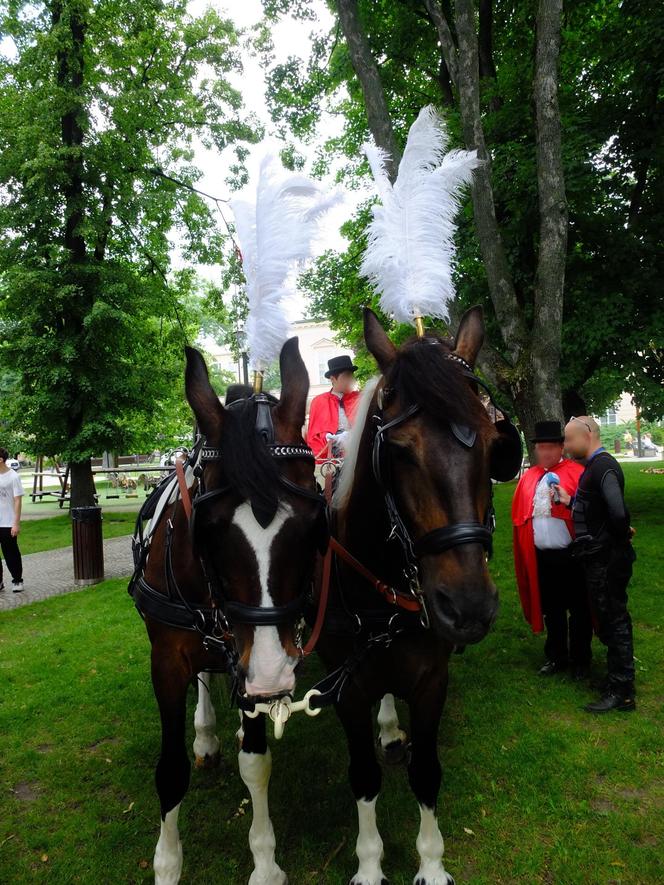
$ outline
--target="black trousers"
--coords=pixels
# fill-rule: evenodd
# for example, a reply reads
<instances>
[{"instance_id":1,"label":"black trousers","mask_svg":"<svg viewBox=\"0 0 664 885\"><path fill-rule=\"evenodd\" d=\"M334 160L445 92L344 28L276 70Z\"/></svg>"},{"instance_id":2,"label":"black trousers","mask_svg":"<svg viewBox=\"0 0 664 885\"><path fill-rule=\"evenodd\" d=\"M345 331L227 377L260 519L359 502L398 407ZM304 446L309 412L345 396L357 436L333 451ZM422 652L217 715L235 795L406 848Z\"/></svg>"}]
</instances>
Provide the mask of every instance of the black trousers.
<instances>
[{"instance_id":1,"label":"black trousers","mask_svg":"<svg viewBox=\"0 0 664 885\"><path fill-rule=\"evenodd\" d=\"M610 687L627 694L633 693L635 672L634 665L632 623L627 607L627 587L632 575L632 569L636 556L631 544L621 544L606 547L581 558L584 570L591 603L598 625L598 637L607 648L607 674Z\"/></svg>"},{"instance_id":2,"label":"black trousers","mask_svg":"<svg viewBox=\"0 0 664 885\"><path fill-rule=\"evenodd\" d=\"M591 660L592 622L584 571L578 562L572 558L569 548L550 550L536 550L541 603L546 630L545 653L547 659L563 665L569 662L574 666L587 667Z\"/></svg>"},{"instance_id":3,"label":"black trousers","mask_svg":"<svg viewBox=\"0 0 664 885\"><path fill-rule=\"evenodd\" d=\"M11 527L0 527L0 547L1 551L13 580L17 582L22 580L22 560L18 545L18 541L16 537L11 537ZM0 559L0 582L3 578L2 559Z\"/></svg>"}]
</instances>

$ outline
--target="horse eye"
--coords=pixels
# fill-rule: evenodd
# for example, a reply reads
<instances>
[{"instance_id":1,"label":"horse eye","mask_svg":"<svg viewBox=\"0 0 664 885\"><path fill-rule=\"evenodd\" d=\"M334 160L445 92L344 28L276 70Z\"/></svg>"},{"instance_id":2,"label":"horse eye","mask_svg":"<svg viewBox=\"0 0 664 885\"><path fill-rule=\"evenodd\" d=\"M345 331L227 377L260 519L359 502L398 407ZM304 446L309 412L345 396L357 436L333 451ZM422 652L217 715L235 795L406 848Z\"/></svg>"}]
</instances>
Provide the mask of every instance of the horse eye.
<instances>
[{"instance_id":1,"label":"horse eye","mask_svg":"<svg viewBox=\"0 0 664 885\"><path fill-rule=\"evenodd\" d=\"M415 454L408 445L390 441L389 446L390 453L399 460L408 463L416 463L417 459Z\"/></svg>"}]
</instances>

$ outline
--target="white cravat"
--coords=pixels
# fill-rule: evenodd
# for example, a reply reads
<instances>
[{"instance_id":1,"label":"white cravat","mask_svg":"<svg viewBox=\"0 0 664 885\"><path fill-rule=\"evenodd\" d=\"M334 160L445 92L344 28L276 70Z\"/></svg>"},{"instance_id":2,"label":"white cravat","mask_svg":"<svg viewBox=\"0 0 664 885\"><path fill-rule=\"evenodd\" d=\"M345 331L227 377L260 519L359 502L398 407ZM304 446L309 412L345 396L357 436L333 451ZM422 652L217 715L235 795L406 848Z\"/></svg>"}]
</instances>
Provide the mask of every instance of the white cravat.
<instances>
[{"instance_id":1,"label":"white cravat","mask_svg":"<svg viewBox=\"0 0 664 885\"><path fill-rule=\"evenodd\" d=\"M533 526L535 547L542 550L561 549L568 547L572 540L565 521L551 516L551 500L549 486L544 475L537 485L533 501Z\"/></svg>"}]
</instances>

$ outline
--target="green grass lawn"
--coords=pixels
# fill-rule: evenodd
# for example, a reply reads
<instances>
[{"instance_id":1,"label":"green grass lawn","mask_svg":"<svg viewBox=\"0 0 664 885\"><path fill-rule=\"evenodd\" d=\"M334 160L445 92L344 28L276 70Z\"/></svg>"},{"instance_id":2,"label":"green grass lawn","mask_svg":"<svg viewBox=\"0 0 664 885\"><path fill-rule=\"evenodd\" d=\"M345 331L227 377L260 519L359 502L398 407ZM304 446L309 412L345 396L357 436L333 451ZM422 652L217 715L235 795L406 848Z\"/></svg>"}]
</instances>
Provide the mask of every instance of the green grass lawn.
<instances>
[{"instance_id":1,"label":"green grass lawn","mask_svg":"<svg viewBox=\"0 0 664 885\"><path fill-rule=\"evenodd\" d=\"M562 679L542 681L535 673L542 660L542 637L532 637L518 607L512 569L508 509L513 485L496 490L499 522L493 570L503 603L496 628L486 640L452 659L450 698L439 736L444 779L438 811L446 844L446 864L460 885L511 883L558 885L642 885L663 882L664 806L663 702L664 602L661 551L664 523L664 476L646 476L630 465L625 471L639 557L631 590L638 672L638 711L594 719L580 710L591 691ZM153 769L159 746L159 725L149 678L149 643L121 581L111 581L94 588L0 615L0 883L132 883L152 880L151 861L159 827L158 805L153 786ZM293 885L342 885L354 874L355 808L346 779L346 749L335 715L327 709L316 719L293 718L281 743L273 744L272 814L278 842L278 858ZM196 771L180 817L185 856L183 883L246 883L252 867L247 842L250 815L237 813L246 794L235 763L237 714L230 710L222 682L213 687L226 762L214 772ZM404 768L387 769L378 815L386 852L384 867L392 885L410 883L416 869L417 807L407 787ZM317 676L315 663L300 680L301 690ZM596 671L601 674L604 651L596 642Z\"/></svg>"},{"instance_id":2,"label":"green grass lawn","mask_svg":"<svg viewBox=\"0 0 664 885\"><path fill-rule=\"evenodd\" d=\"M105 512L113 510L128 511L138 509L146 497L146 493L142 485L128 494L122 489L112 488L108 481L98 479L95 484L98 496L98 502ZM68 502L60 509L58 497L49 495L33 502L30 495L32 487L30 476L22 474L24 493L22 509L22 514L25 520L41 519L56 515L66 514L68 510ZM49 486L50 490L56 492L57 486Z\"/></svg>"},{"instance_id":3,"label":"green grass lawn","mask_svg":"<svg viewBox=\"0 0 664 885\"><path fill-rule=\"evenodd\" d=\"M22 521L19 541L21 552L26 554L50 550L71 545L72 541L72 529L70 515L66 512L61 515L39 519ZM133 533L136 516L136 512L124 512L104 511L102 527L104 540Z\"/></svg>"}]
</instances>

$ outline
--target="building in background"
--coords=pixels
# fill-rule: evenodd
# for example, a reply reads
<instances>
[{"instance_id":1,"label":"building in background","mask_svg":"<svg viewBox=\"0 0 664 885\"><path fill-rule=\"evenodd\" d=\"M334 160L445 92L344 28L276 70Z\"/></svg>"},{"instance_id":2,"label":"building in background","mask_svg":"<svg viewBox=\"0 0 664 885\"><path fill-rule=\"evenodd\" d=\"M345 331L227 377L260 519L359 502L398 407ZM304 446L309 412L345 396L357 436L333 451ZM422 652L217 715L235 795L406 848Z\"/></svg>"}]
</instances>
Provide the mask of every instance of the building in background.
<instances>
[{"instance_id":1,"label":"building in background","mask_svg":"<svg viewBox=\"0 0 664 885\"><path fill-rule=\"evenodd\" d=\"M620 399L603 414L599 416L594 416L598 422L602 427L619 427L626 422L631 422L636 420L637 414L636 408L632 401L631 394L623 393Z\"/></svg>"},{"instance_id":2,"label":"building in background","mask_svg":"<svg viewBox=\"0 0 664 885\"><path fill-rule=\"evenodd\" d=\"M334 333L328 323L304 319L293 323L292 334L299 338L299 350L308 371L310 383L309 401L319 394L330 389L330 383L325 377L329 360L335 356L349 355L354 358L353 351L334 342ZM221 346L208 339L204 343L204 347L211 357L214 364L218 369L233 372L238 381L242 381L242 363L235 361L229 347Z\"/></svg>"}]
</instances>

